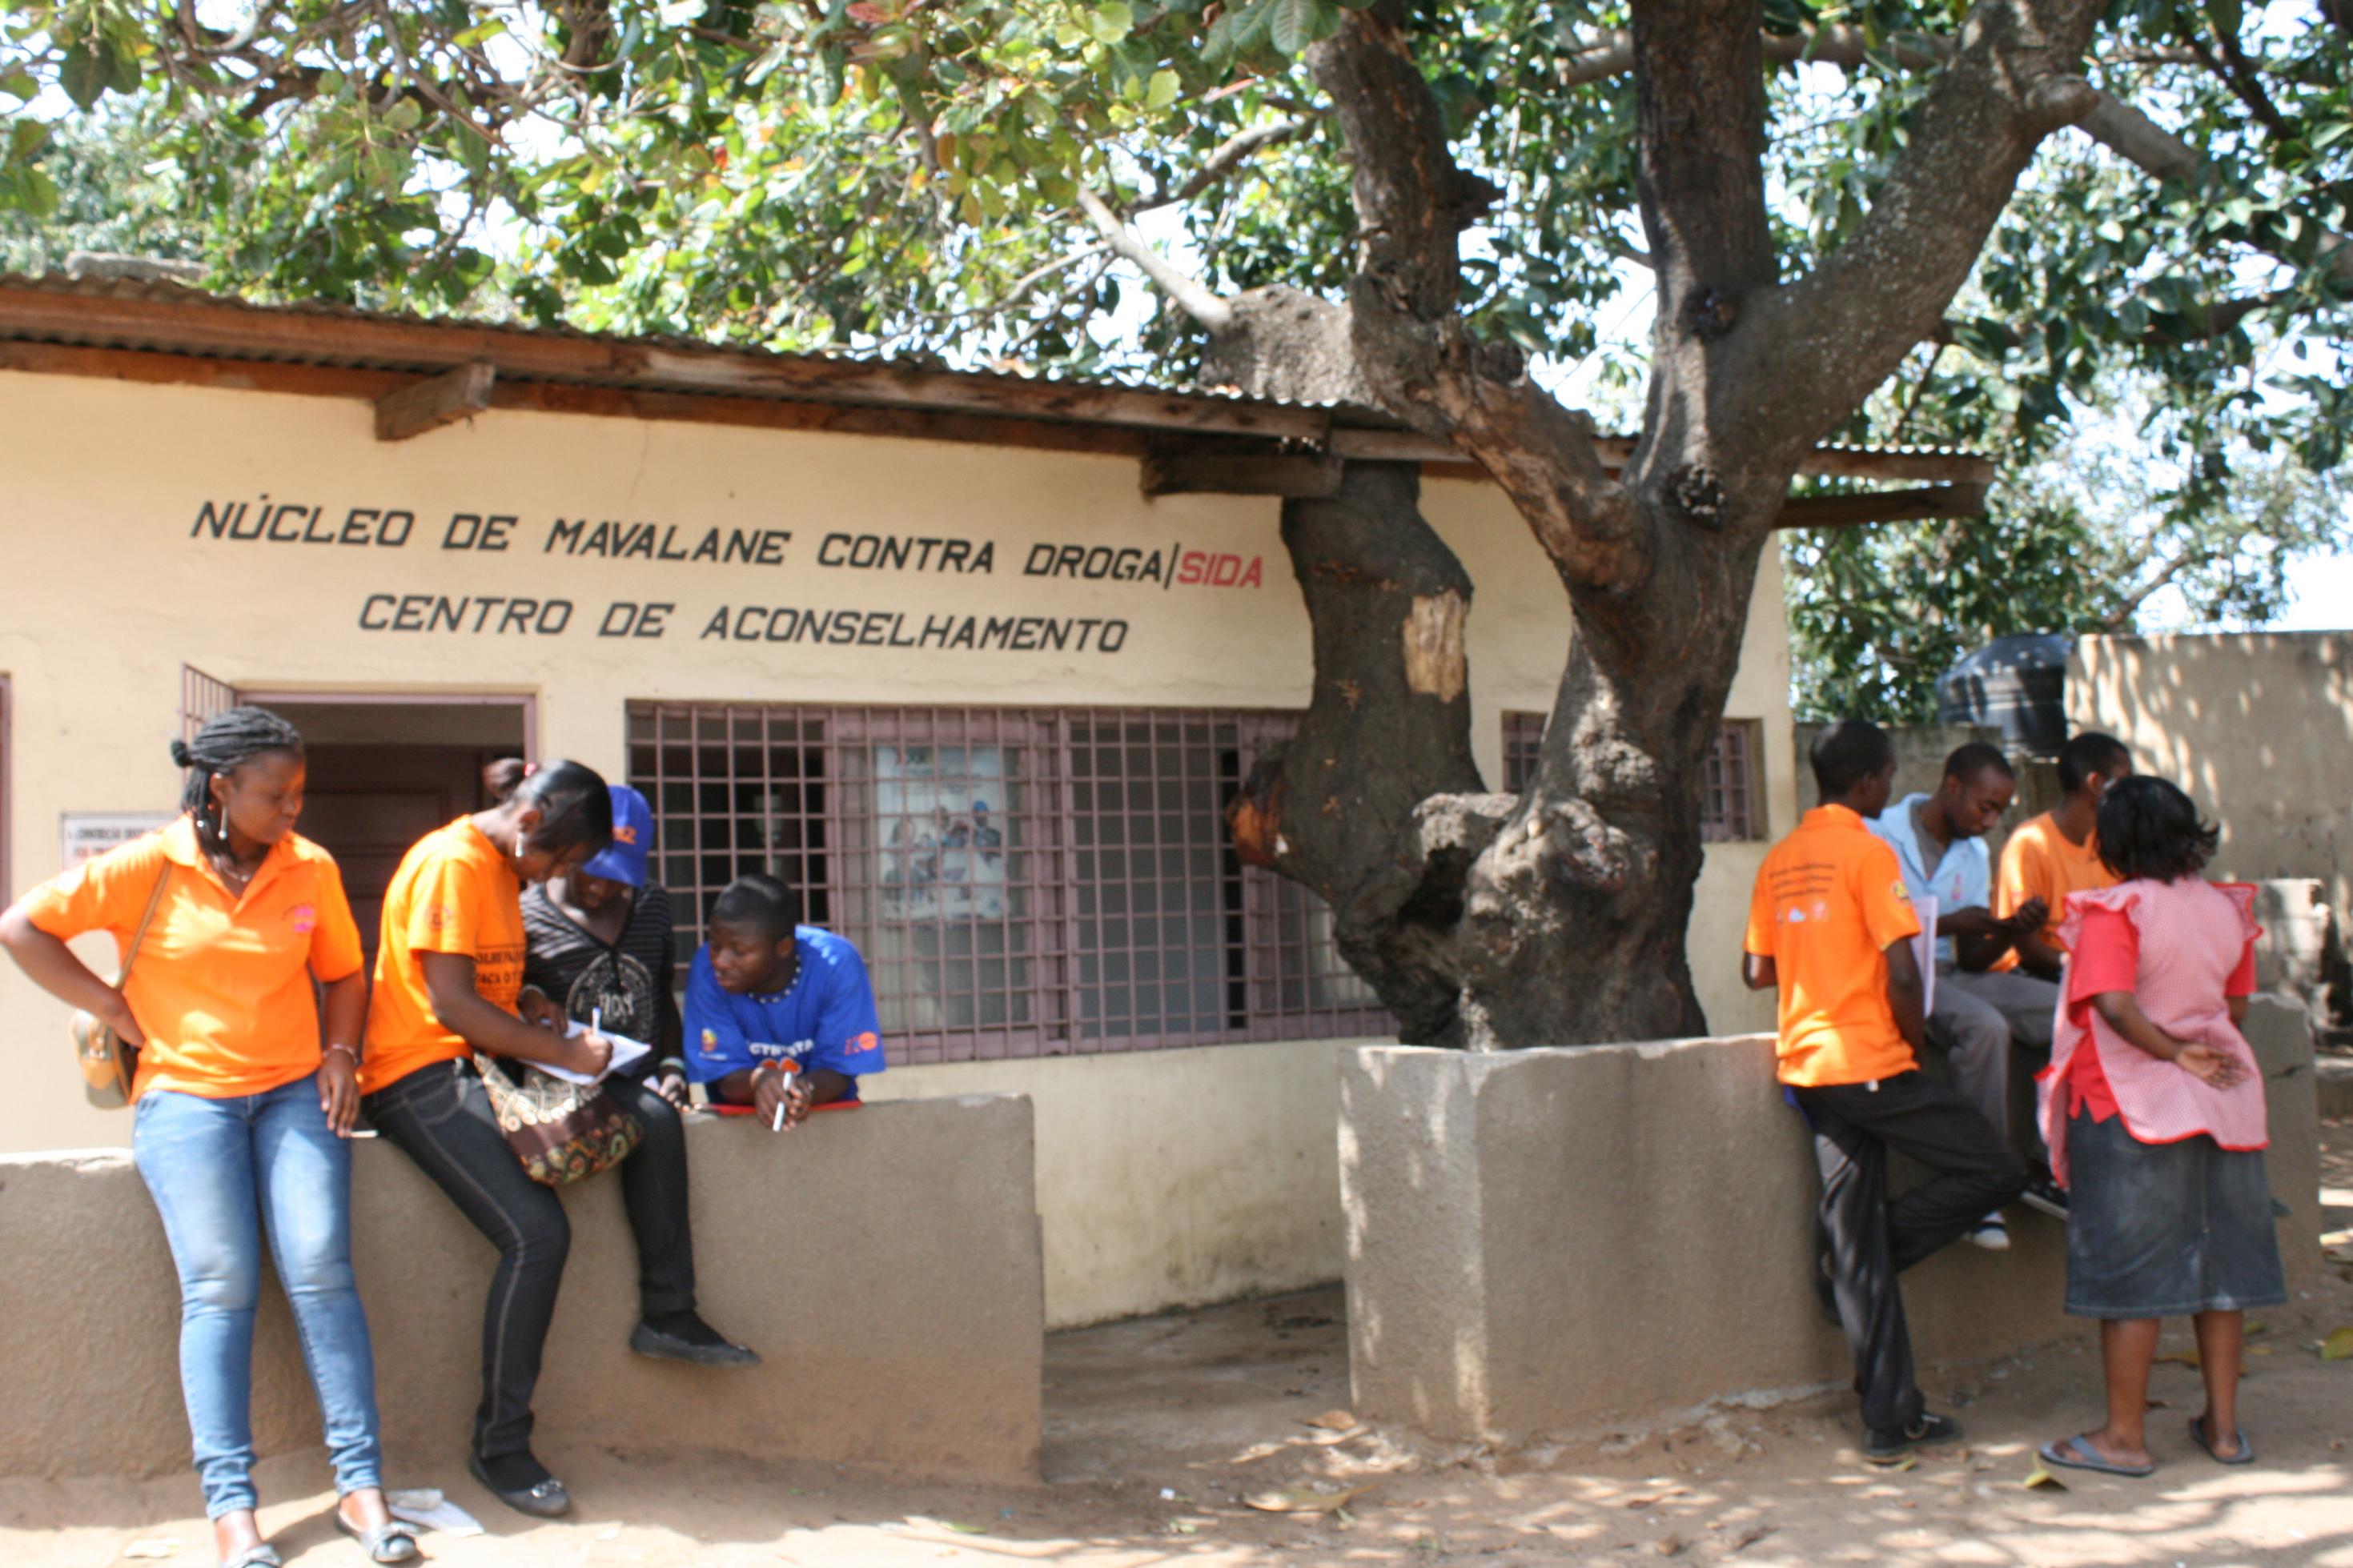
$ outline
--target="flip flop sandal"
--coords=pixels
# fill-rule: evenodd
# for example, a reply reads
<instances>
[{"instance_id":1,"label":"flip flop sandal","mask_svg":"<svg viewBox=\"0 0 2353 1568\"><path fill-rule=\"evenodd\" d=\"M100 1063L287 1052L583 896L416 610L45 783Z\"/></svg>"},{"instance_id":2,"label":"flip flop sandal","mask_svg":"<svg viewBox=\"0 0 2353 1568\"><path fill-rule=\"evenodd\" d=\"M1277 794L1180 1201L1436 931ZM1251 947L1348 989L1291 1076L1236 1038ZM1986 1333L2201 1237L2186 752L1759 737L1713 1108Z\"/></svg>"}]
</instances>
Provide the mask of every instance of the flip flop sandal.
<instances>
[{"instance_id":1,"label":"flip flop sandal","mask_svg":"<svg viewBox=\"0 0 2353 1568\"><path fill-rule=\"evenodd\" d=\"M2238 1452L2227 1457L2216 1452L2203 1432L2202 1418L2192 1418L2189 1423L2189 1435L2196 1445L2207 1453L2216 1463L2228 1466L2242 1466L2253 1462L2255 1456L2242 1428L2234 1433L2238 1446Z\"/></svg>"},{"instance_id":2,"label":"flip flop sandal","mask_svg":"<svg viewBox=\"0 0 2353 1568\"><path fill-rule=\"evenodd\" d=\"M2039 1456L2046 1465L2096 1472L2125 1478L2143 1478L2153 1474L2157 1467L2153 1463L2138 1466L2125 1466L2109 1460L2078 1436L2040 1446Z\"/></svg>"},{"instance_id":3,"label":"flip flop sandal","mask_svg":"<svg viewBox=\"0 0 2353 1568\"><path fill-rule=\"evenodd\" d=\"M396 1564L417 1560L422 1555L414 1527L405 1521L394 1520L380 1527L363 1529L347 1521L337 1509L334 1513L334 1528L358 1542L373 1563L380 1564Z\"/></svg>"},{"instance_id":4,"label":"flip flop sandal","mask_svg":"<svg viewBox=\"0 0 2353 1568\"><path fill-rule=\"evenodd\" d=\"M241 1550L218 1564L218 1568L283 1568L283 1561L274 1547L265 1542Z\"/></svg>"}]
</instances>

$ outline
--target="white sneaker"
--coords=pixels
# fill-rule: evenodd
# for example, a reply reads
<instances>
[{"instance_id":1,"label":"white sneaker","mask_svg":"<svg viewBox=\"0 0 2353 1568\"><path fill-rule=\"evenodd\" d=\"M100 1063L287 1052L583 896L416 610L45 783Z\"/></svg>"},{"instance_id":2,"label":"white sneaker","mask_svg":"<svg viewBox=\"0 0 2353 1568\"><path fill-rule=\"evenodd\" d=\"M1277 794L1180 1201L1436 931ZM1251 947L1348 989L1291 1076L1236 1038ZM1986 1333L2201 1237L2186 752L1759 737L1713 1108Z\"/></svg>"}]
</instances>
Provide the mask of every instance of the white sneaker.
<instances>
[{"instance_id":1,"label":"white sneaker","mask_svg":"<svg viewBox=\"0 0 2353 1568\"><path fill-rule=\"evenodd\" d=\"M1968 1239L1980 1248L1991 1251L2002 1251L2010 1249L2010 1242L2005 1221L2000 1213L1988 1215L1968 1235Z\"/></svg>"}]
</instances>

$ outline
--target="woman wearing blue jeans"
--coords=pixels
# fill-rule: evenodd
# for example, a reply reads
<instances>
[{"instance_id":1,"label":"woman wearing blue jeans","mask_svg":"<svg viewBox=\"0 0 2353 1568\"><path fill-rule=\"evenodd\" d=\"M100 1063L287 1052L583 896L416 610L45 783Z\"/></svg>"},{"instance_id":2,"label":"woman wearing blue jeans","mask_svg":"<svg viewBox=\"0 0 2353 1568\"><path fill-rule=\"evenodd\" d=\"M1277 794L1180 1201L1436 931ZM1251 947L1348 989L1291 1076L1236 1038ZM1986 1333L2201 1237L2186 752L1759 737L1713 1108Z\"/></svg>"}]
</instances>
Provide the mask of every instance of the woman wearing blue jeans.
<instances>
[{"instance_id":1,"label":"woman wearing blue jeans","mask_svg":"<svg viewBox=\"0 0 2353 1568\"><path fill-rule=\"evenodd\" d=\"M366 1000L358 934L332 858L292 832L302 805L305 759L300 732L266 709L238 708L212 720L192 743L174 742L174 759L187 770L183 816L170 825L36 889L0 916L0 943L37 984L97 1017L139 1050L132 1141L134 1161L156 1204L182 1287L181 1373L195 1457L222 1568L276 1568L281 1560L259 1531L249 1412L253 1331L266 1232L319 1398L339 1497L334 1521L379 1563L403 1563L419 1555L412 1532L390 1518L384 1494L371 1344L350 1261L350 1134L358 1105L356 1048ZM125 952L145 926L121 988L99 979L65 944L84 931L109 931ZM311 985L324 986L324 1045Z\"/></svg>"}]
</instances>

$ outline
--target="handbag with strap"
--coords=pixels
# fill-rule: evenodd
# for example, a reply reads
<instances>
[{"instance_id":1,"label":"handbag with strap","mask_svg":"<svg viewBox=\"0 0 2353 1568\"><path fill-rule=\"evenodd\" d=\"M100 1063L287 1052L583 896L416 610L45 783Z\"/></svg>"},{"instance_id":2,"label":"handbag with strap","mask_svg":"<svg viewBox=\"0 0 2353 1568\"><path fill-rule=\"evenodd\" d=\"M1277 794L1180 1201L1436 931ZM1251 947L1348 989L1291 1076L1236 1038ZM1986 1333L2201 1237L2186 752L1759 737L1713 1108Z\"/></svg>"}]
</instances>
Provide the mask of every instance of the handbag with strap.
<instances>
[{"instance_id":1,"label":"handbag with strap","mask_svg":"<svg viewBox=\"0 0 2353 1568\"><path fill-rule=\"evenodd\" d=\"M85 1097L95 1109L123 1109L132 1103L139 1048L121 1039L112 1028L84 1009L75 1011L69 1026L78 1067L83 1079ZM132 942L124 956L116 988L126 984L172 874L172 862L165 858Z\"/></svg>"},{"instance_id":2,"label":"handbag with strap","mask_svg":"<svg viewBox=\"0 0 2353 1568\"><path fill-rule=\"evenodd\" d=\"M638 1119L599 1085L576 1085L525 1062L506 1063L478 1055L476 1063L503 1136L531 1179L554 1188L586 1179L615 1165L637 1148L644 1133Z\"/></svg>"}]
</instances>

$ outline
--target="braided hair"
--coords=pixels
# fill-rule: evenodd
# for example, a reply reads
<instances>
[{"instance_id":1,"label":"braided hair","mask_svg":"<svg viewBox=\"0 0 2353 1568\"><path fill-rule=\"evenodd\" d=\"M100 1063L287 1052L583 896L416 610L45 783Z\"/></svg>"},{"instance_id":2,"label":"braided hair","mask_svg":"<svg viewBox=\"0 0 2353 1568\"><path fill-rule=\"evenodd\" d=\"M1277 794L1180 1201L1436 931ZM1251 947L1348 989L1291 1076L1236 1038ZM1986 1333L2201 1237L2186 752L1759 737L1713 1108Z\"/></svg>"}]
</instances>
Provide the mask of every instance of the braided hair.
<instances>
[{"instance_id":1,"label":"braided hair","mask_svg":"<svg viewBox=\"0 0 2353 1568\"><path fill-rule=\"evenodd\" d=\"M218 852L227 853L229 847L227 826L210 790L211 781L267 752L288 752L300 759L306 749L301 733L291 723L269 710L254 706L238 706L208 719L192 742L175 739L170 743L173 762L186 771L182 800L183 809L194 816L199 837Z\"/></svg>"}]
</instances>

